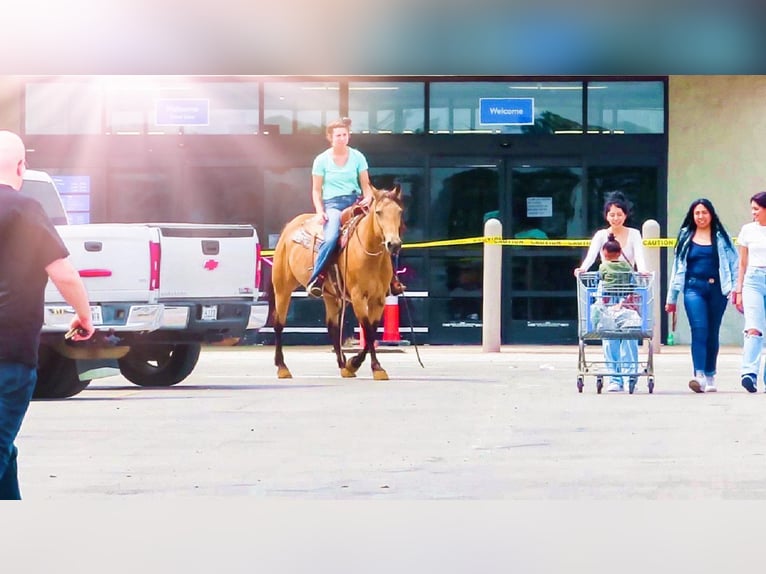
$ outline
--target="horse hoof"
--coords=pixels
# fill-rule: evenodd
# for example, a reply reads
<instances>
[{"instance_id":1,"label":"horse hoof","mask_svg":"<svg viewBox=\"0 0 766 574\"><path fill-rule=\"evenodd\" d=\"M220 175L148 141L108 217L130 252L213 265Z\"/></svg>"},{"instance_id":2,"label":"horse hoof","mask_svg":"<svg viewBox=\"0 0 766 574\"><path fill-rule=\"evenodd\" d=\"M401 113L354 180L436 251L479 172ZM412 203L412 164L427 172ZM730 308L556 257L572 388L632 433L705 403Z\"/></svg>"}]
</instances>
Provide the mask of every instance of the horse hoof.
<instances>
[{"instance_id":1,"label":"horse hoof","mask_svg":"<svg viewBox=\"0 0 766 574\"><path fill-rule=\"evenodd\" d=\"M342 377L347 378L352 378L356 377L356 373L345 367L341 369L341 373Z\"/></svg>"},{"instance_id":2,"label":"horse hoof","mask_svg":"<svg viewBox=\"0 0 766 574\"><path fill-rule=\"evenodd\" d=\"M373 372L373 376L374 380L389 380L389 378L386 371L384 370L377 370Z\"/></svg>"},{"instance_id":3,"label":"horse hoof","mask_svg":"<svg viewBox=\"0 0 766 574\"><path fill-rule=\"evenodd\" d=\"M278 369L278 378L281 379L291 379L292 375L290 371L286 368L282 368Z\"/></svg>"}]
</instances>

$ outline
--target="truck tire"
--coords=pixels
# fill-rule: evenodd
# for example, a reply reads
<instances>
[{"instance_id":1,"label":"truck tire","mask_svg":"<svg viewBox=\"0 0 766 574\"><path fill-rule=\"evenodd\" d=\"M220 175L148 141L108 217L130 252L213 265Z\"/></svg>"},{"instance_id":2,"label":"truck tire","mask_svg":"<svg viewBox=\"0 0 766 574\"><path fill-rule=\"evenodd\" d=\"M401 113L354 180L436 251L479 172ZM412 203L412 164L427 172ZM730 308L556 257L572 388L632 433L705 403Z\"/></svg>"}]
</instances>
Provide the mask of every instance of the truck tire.
<instances>
[{"instance_id":1,"label":"truck tire","mask_svg":"<svg viewBox=\"0 0 766 574\"><path fill-rule=\"evenodd\" d=\"M33 395L33 399L62 399L76 395L89 385L90 380L79 380L75 359L65 357L47 345L40 345L37 374L37 381Z\"/></svg>"},{"instance_id":2,"label":"truck tire","mask_svg":"<svg viewBox=\"0 0 766 574\"><path fill-rule=\"evenodd\" d=\"M185 379L193 370L197 363L202 345L196 343L189 344L151 344L131 346L130 350L125 356L118 360L121 374L131 382L140 386L151 387L163 387L175 385Z\"/></svg>"}]
</instances>

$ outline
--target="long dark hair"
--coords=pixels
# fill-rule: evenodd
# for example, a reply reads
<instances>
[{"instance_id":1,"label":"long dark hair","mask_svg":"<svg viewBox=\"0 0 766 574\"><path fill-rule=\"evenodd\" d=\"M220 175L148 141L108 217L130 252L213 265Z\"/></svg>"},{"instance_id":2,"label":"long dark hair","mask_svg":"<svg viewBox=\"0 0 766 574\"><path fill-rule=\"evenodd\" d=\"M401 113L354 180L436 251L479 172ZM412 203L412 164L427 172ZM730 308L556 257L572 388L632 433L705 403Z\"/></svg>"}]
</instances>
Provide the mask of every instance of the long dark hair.
<instances>
[{"instance_id":1,"label":"long dark hair","mask_svg":"<svg viewBox=\"0 0 766 574\"><path fill-rule=\"evenodd\" d=\"M604 204L604 217L606 218L607 215L612 206L616 207L622 210L626 217L626 221L631 217L633 204L626 198L622 191L617 190L611 192L606 196Z\"/></svg>"},{"instance_id":2,"label":"long dark hair","mask_svg":"<svg viewBox=\"0 0 766 574\"><path fill-rule=\"evenodd\" d=\"M766 208L766 191L762 191L753 195L750 199L751 202L754 202L762 208Z\"/></svg>"},{"instance_id":3,"label":"long dark hair","mask_svg":"<svg viewBox=\"0 0 766 574\"><path fill-rule=\"evenodd\" d=\"M720 234L728 245L734 248L730 237L719 218L713 205L709 199L705 198L698 198L691 203L687 212L682 222L677 238L675 249L676 256L685 257L688 251L691 239L697 228L693 213L696 207L700 205L704 206L709 212L711 216L711 237L714 241L717 235ZM764 202L766 202L766 193L764 193Z\"/></svg>"}]
</instances>

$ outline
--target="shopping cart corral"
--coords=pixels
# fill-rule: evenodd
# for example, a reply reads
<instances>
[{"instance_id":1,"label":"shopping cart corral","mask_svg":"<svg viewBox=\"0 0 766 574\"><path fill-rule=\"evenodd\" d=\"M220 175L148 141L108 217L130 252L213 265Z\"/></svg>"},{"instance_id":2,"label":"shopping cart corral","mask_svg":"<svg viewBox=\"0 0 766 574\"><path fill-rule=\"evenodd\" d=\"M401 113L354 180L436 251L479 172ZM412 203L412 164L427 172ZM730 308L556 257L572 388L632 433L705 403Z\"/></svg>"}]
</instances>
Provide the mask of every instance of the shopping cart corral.
<instances>
[{"instance_id":1,"label":"shopping cart corral","mask_svg":"<svg viewBox=\"0 0 766 574\"><path fill-rule=\"evenodd\" d=\"M653 347L652 343L654 320L654 291L655 273L626 272L615 282L605 285L598 272L582 272L577 278L579 352L577 382L578 392L583 391L586 375L595 377L597 393L601 393L605 377L618 376L629 379L629 393L633 393L640 377L646 377L649 394L654 390ZM600 360L588 360L586 353L587 342L597 340L647 340L649 345L640 345L646 349L646 361L641 361L641 355L637 354L635 361L607 361L599 345Z\"/></svg>"}]
</instances>

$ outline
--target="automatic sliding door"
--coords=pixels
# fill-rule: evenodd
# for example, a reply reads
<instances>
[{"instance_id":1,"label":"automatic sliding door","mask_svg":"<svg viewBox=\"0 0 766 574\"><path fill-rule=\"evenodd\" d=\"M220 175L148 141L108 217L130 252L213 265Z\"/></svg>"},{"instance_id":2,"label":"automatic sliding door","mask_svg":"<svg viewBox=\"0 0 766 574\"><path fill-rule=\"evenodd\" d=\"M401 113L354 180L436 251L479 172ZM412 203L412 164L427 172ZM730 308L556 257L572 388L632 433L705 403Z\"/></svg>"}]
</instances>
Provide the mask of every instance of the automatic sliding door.
<instances>
[{"instance_id":1,"label":"automatic sliding door","mask_svg":"<svg viewBox=\"0 0 766 574\"><path fill-rule=\"evenodd\" d=\"M582 255L579 249L562 246L536 246L506 247L504 294L504 317L503 342L508 343L572 343L577 341L577 319L576 286L572 271ZM511 227L503 233L516 239L564 239L581 237L585 221L583 185L583 171L581 167L564 165L548 166L530 162L509 168L511 199Z\"/></svg>"},{"instance_id":2,"label":"automatic sliding door","mask_svg":"<svg viewBox=\"0 0 766 574\"><path fill-rule=\"evenodd\" d=\"M482 244L429 249L430 292L429 303L429 319L430 342L434 344L481 344L482 324ZM500 171L498 162L452 161L450 167L432 167L430 173L429 228L434 239L458 239L482 236L485 219L499 216L500 204Z\"/></svg>"}]
</instances>

